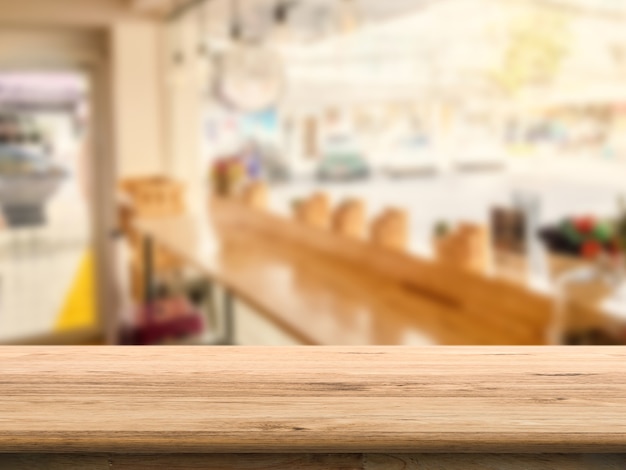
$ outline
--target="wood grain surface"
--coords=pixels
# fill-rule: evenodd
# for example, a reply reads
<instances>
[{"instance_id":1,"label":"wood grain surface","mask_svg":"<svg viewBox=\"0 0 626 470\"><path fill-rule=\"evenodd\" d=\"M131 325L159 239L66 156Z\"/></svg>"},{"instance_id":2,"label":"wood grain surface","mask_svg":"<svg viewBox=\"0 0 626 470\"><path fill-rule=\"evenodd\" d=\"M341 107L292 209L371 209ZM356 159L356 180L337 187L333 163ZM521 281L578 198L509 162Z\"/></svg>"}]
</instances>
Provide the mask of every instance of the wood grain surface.
<instances>
[{"instance_id":1,"label":"wood grain surface","mask_svg":"<svg viewBox=\"0 0 626 470\"><path fill-rule=\"evenodd\" d=\"M0 454L0 468L14 470L237 470L623 470L626 466L626 455L620 454L139 454L133 455L121 454Z\"/></svg>"},{"instance_id":2,"label":"wood grain surface","mask_svg":"<svg viewBox=\"0 0 626 470\"><path fill-rule=\"evenodd\" d=\"M0 347L0 453L82 452L123 453L305 453L534 452L626 452L626 351L620 348L468 348L210 348Z\"/></svg>"}]
</instances>

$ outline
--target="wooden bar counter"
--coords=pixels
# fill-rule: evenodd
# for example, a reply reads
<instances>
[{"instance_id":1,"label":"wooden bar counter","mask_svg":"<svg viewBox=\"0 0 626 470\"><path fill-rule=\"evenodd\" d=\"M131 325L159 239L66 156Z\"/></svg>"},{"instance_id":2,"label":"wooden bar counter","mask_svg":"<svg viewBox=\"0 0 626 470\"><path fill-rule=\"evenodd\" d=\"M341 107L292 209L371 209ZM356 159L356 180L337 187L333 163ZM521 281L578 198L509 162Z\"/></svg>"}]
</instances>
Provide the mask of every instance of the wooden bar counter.
<instances>
[{"instance_id":1,"label":"wooden bar counter","mask_svg":"<svg viewBox=\"0 0 626 470\"><path fill-rule=\"evenodd\" d=\"M293 469L599 469L626 469L626 384L626 354L622 349L601 347L447 348L342 348L62 347L5 347L0 349L0 469L50 468L57 469Z\"/></svg>"},{"instance_id":2,"label":"wooden bar counter","mask_svg":"<svg viewBox=\"0 0 626 470\"><path fill-rule=\"evenodd\" d=\"M154 243L171 251L195 268L209 280L226 288L238 299L244 302L303 345L505 345L537 344L536 333L518 329L515 320L494 318L487 315L479 317L459 314L448 299L435 296L422 296L375 272L362 270L310 250L270 240L245 231L229 230L227 235L219 234L219 249L213 253L203 253L198 238L201 230L197 221L190 217L183 217L137 221L135 226L139 232L152 238Z\"/></svg>"},{"instance_id":3,"label":"wooden bar counter","mask_svg":"<svg viewBox=\"0 0 626 470\"><path fill-rule=\"evenodd\" d=\"M247 210L237 203L218 201L213 203L214 216L217 220L214 236L219 248L207 254L200 245L202 223L188 216L134 221L137 232L196 268L209 280L226 288L233 296L247 304L303 345L547 345L549 329L557 307L552 298L530 292L525 287L437 266L431 262L408 258L401 253L387 252L362 242L338 238L324 230L313 230L268 213ZM587 329L612 321L596 308L602 295L595 295L572 306L572 319Z\"/></svg>"}]
</instances>

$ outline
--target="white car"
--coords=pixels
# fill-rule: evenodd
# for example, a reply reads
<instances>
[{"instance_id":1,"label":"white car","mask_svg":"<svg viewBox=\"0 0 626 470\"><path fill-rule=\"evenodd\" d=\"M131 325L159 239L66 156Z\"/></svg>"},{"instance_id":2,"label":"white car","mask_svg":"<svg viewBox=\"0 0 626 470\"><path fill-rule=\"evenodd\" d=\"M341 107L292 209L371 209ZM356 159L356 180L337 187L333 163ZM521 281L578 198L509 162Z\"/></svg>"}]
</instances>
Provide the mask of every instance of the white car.
<instances>
[{"instance_id":1,"label":"white car","mask_svg":"<svg viewBox=\"0 0 626 470\"><path fill-rule=\"evenodd\" d=\"M401 141L386 151L384 156L382 168L383 172L390 176L394 177L418 174L428 174L437 171L437 157L435 152L425 138L416 137Z\"/></svg>"},{"instance_id":2,"label":"white car","mask_svg":"<svg viewBox=\"0 0 626 470\"><path fill-rule=\"evenodd\" d=\"M317 166L317 179L323 181L340 181L364 179L370 177L370 169L365 157L364 153L359 144L353 137L346 135L338 135L330 137L325 143L322 158Z\"/></svg>"}]
</instances>

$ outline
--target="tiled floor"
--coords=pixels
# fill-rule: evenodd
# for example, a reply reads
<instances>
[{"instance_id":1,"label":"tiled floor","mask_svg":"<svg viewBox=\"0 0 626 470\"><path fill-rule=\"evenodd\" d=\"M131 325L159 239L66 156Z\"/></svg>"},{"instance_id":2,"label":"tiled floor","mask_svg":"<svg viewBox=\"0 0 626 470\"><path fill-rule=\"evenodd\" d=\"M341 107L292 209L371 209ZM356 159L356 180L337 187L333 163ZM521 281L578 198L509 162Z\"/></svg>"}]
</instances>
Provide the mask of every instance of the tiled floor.
<instances>
[{"instance_id":1,"label":"tiled floor","mask_svg":"<svg viewBox=\"0 0 626 470\"><path fill-rule=\"evenodd\" d=\"M89 221L85 206L69 181L50 202L47 207L48 223L42 227L15 230L7 229L0 230L0 341L47 333L53 328L75 276L80 261L88 245L88 235Z\"/></svg>"}]
</instances>

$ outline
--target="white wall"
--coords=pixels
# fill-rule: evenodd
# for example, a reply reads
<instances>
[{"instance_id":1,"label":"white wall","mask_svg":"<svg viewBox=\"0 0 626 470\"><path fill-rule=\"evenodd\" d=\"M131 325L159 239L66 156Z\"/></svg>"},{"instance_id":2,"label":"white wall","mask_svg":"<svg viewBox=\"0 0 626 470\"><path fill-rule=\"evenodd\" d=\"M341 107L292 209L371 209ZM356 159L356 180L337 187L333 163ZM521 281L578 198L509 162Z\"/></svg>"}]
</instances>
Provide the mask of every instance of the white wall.
<instances>
[{"instance_id":1,"label":"white wall","mask_svg":"<svg viewBox=\"0 0 626 470\"><path fill-rule=\"evenodd\" d=\"M167 141L164 116L165 110L164 89L165 85L162 50L165 43L163 34L164 28L160 23L144 20L130 20L116 23L111 29L111 56L115 153L117 158L118 176L122 178L126 177L159 174L165 170L164 166Z\"/></svg>"},{"instance_id":2,"label":"white wall","mask_svg":"<svg viewBox=\"0 0 626 470\"><path fill-rule=\"evenodd\" d=\"M202 122L203 108L206 102L205 91L209 73L208 61L198 55L198 46L200 38L196 17L192 15L167 25L167 45L162 51L165 73L166 125L169 137L165 167L167 174L183 182L187 189L188 208L195 214L203 214L206 210L206 200L205 196L207 172L203 165ZM184 58L182 63L176 64L173 60L174 52L182 52Z\"/></svg>"}]
</instances>

